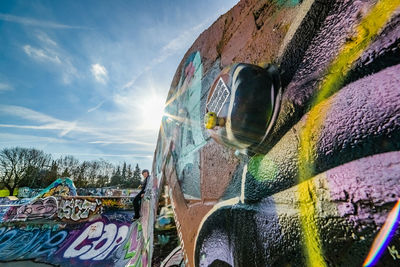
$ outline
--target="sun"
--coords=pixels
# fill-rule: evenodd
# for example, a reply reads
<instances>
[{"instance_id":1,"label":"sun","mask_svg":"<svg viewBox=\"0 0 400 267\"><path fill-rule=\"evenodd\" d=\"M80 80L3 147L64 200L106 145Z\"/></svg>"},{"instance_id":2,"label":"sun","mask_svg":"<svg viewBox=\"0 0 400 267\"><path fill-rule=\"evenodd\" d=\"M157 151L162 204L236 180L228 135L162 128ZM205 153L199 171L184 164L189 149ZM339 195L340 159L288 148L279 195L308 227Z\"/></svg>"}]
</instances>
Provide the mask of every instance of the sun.
<instances>
[{"instance_id":1,"label":"sun","mask_svg":"<svg viewBox=\"0 0 400 267\"><path fill-rule=\"evenodd\" d=\"M154 130L158 130L161 124L161 121L164 114L164 111L165 99L161 96L154 93L147 97L145 101L143 101L141 108L140 106L141 112L141 117L143 125L144 128Z\"/></svg>"}]
</instances>

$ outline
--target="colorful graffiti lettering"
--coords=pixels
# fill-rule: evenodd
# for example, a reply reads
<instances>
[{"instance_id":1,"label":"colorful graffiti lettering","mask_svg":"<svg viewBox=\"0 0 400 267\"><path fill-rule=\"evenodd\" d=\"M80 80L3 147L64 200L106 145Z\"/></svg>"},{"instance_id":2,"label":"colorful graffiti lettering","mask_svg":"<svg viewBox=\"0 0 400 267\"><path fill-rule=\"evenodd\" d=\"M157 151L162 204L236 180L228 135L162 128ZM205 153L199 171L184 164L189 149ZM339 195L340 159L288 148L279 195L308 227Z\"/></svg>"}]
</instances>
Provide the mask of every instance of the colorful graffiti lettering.
<instances>
[{"instance_id":1,"label":"colorful graffiti lettering","mask_svg":"<svg viewBox=\"0 0 400 267\"><path fill-rule=\"evenodd\" d=\"M56 198L51 196L52 197L47 197L43 199L35 199L30 202L19 207L11 207L3 217L3 221L22 221L42 219L49 219L53 217L57 212L58 206Z\"/></svg>"},{"instance_id":2,"label":"colorful graffiti lettering","mask_svg":"<svg viewBox=\"0 0 400 267\"><path fill-rule=\"evenodd\" d=\"M108 209L122 209L120 210L128 209L132 209L133 207L133 197L105 197L103 198L102 199L102 204L103 208Z\"/></svg>"},{"instance_id":3,"label":"colorful graffiti lettering","mask_svg":"<svg viewBox=\"0 0 400 267\"><path fill-rule=\"evenodd\" d=\"M93 202L86 199L82 199L76 198L66 199L62 198L60 201L60 206L58 210L58 218L61 219L65 218L70 220L76 221L89 218L89 215L101 212L101 200L95 198Z\"/></svg>"},{"instance_id":4,"label":"colorful graffiti lettering","mask_svg":"<svg viewBox=\"0 0 400 267\"><path fill-rule=\"evenodd\" d=\"M130 237L124 247L125 250L126 248L126 252L125 259L136 257L134 256L138 254L137 251L139 247L140 249L140 243L142 240L140 237L140 235L142 231L142 227L140 223L138 222L137 224L136 222L132 228Z\"/></svg>"},{"instance_id":5,"label":"colorful graffiti lettering","mask_svg":"<svg viewBox=\"0 0 400 267\"><path fill-rule=\"evenodd\" d=\"M128 235L129 227L126 225L117 226L116 224L110 223L106 224L101 221L93 223L86 227L82 233L80 233L68 247L63 254L64 258L72 258L79 257L80 260L88 260L90 259L96 261L103 260L109 256L115 249L123 243Z\"/></svg>"},{"instance_id":6,"label":"colorful graffiti lettering","mask_svg":"<svg viewBox=\"0 0 400 267\"><path fill-rule=\"evenodd\" d=\"M20 198L32 198L37 195L43 190L41 189L35 189L27 187L23 187L19 188L17 197Z\"/></svg>"},{"instance_id":7,"label":"colorful graffiti lettering","mask_svg":"<svg viewBox=\"0 0 400 267\"><path fill-rule=\"evenodd\" d=\"M59 178L46 188L41 191L35 198L41 198L49 196L75 196L77 195L76 190L76 188L72 180L68 178Z\"/></svg>"},{"instance_id":8,"label":"colorful graffiti lettering","mask_svg":"<svg viewBox=\"0 0 400 267\"><path fill-rule=\"evenodd\" d=\"M24 259L45 258L49 257L57 251L59 246L67 237L67 231L61 231L53 232L50 230L30 229L32 230L14 229L8 229L3 226L0 230L0 261L9 261L19 259Z\"/></svg>"},{"instance_id":9,"label":"colorful graffiti lettering","mask_svg":"<svg viewBox=\"0 0 400 267\"><path fill-rule=\"evenodd\" d=\"M141 265L142 266L147 266L147 251L149 243L149 238L146 242L143 237L142 226L140 222L135 222L132 227L130 237L124 246L125 252L126 250L125 259L130 259L126 266L132 267Z\"/></svg>"}]
</instances>

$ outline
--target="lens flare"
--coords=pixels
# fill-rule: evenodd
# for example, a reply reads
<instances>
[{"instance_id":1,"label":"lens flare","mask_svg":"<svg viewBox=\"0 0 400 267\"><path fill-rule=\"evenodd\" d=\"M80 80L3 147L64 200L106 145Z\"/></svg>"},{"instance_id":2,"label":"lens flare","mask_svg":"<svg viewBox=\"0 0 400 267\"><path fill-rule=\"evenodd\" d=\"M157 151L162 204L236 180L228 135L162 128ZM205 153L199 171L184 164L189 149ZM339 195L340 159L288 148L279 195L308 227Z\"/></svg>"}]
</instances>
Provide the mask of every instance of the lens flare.
<instances>
[{"instance_id":1,"label":"lens flare","mask_svg":"<svg viewBox=\"0 0 400 267\"><path fill-rule=\"evenodd\" d=\"M381 256L383 252L392 238L396 229L397 229L399 223L400 207L400 199L399 199L392 210L389 214L383 227L378 234L373 243L368 255L363 264L363 266L372 266L376 264Z\"/></svg>"}]
</instances>

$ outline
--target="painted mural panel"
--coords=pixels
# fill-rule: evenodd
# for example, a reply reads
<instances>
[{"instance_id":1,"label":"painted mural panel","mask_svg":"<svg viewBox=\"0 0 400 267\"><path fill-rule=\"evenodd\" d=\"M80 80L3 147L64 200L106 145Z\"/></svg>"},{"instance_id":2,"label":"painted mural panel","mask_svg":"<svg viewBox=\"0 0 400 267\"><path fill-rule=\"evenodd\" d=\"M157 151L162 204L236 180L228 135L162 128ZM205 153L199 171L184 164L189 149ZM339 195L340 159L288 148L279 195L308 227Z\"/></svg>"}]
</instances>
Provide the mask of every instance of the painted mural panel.
<instances>
[{"instance_id":1,"label":"painted mural panel","mask_svg":"<svg viewBox=\"0 0 400 267\"><path fill-rule=\"evenodd\" d=\"M218 20L196 40L183 59L174 77L167 103L167 114L160 133L155 159L158 175L164 177L169 184L176 223L186 266L370 266L396 266L400 263L399 248L400 143L400 1L379 0L375 1L253 1L240 2ZM185 86L185 82L192 72L198 74L199 86ZM275 75L268 76L268 70L273 65L276 69ZM181 97L185 92L192 92L193 98ZM201 72L196 72L190 65L201 66ZM191 152L189 156L183 148L185 144ZM185 169L183 163L195 163ZM176 126L168 128L168 121Z\"/></svg>"},{"instance_id":2,"label":"painted mural panel","mask_svg":"<svg viewBox=\"0 0 400 267\"><path fill-rule=\"evenodd\" d=\"M190 174L197 173L195 177L200 178L199 165L199 155L197 152L201 147L205 145L205 139L202 133L201 115L200 108L202 68L201 57L197 52L190 55L183 66L181 72L181 76L178 84L170 94L165 110L167 116L163 118L162 131L167 136L173 136L172 151L178 176L179 183L186 198L200 199L200 194L199 187L200 183L200 179L194 179Z\"/></svg>"}]
</instances>

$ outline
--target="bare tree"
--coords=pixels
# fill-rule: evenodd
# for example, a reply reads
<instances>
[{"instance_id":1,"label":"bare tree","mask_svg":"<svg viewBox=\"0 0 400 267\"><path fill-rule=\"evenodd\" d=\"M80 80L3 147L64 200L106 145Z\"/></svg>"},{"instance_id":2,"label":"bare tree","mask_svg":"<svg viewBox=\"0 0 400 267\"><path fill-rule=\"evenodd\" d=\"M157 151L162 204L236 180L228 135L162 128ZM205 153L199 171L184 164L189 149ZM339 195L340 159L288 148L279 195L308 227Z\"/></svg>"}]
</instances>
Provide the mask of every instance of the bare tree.
<instances>
[{"instance_id":1,"label":"bare tree","mask_svg":"<svg viewBox=\"0 0 400 267\"><path fill-rule=\"evenodd\" d=\"M35 184L36 180L39 176L40 171L47 167L52 157L48 154L45 154L43 151L31 148L25 148L15 147L13 148L5 148L0 151L0 181L9 191L12 196L16 187L28 184Z\"/></svg>"},{"instance_id":2,"label":"bare tree","mask_svg":"<svg viewBox=\"0 0 400 267\"><path fill-rule=\"evenodd\" d=\"M79 173L79 168L80 164L78 159L71 155L68 155L60 158L56 161L60 172L62 177L68 177L74 179Z\"/></svg>"},{"instance_id":3,"label":"bare tree","mask_svg":"<svg viewBox=\"0 0 400 267\"><path fill-rule=\"evenodd\" d=\"M59 167L57 163L57 161L53 160L52 161L50 164L50 168L46 171L45 175L42 180L40 184L40 187L46 187L56 180L58 177L58 173Z\"/></svg>"},{"instance_id":4,"label":"bare tree","mask_svg":"<svg viewBox=\"0 0 400 267\"><path fill-rule=\"evenodd\" d=\"M110 162L103 160L105 159L101 159L97 162L100 166L97 179L96 186L100 187L104 187L108 185L110 181L111 176L113 175L114 167Z\"/></svg>"}]
</instances>

